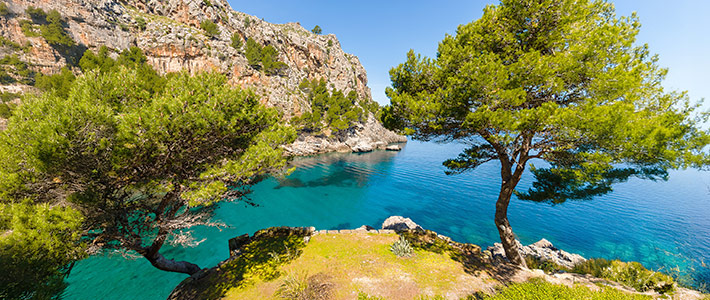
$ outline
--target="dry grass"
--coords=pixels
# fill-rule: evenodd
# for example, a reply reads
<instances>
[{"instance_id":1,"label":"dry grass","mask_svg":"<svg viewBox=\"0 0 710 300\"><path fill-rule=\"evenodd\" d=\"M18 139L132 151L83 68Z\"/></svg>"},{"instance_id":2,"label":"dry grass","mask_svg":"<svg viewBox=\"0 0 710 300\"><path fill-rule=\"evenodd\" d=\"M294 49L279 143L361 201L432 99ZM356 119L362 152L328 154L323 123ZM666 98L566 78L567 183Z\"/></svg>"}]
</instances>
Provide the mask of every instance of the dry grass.
<instances>
[{"instance_id":1,"label":"dry grass","mask_svg":"<svg viewBox=\"0 0 710 300\"><path fill-rule=\"evenodd\" d=\"M381 234L353 233L351 234L324 234L313 236L299 257L290 263L281 267L282 274L303 274L301 281L316 285L309 279L318 276L317 284L328 293L328 297L319 299L356 299L360 292L373 296L383 297L389 300L406 299L414 299L420 296L440 295L448 299L458 299L477 291L491 291L497 283L485 275L474 276L466 272L462 264L452 259L448 253L437 253L416 249L413 256L408 258L399 258L390 251L390 247L399 237L394 234ZM281 285L287 284L285 275L270 281L256 280L254 284L232 289L227 292L226 299L280 299L277 291Z\"/></svg>"}]
</instances>

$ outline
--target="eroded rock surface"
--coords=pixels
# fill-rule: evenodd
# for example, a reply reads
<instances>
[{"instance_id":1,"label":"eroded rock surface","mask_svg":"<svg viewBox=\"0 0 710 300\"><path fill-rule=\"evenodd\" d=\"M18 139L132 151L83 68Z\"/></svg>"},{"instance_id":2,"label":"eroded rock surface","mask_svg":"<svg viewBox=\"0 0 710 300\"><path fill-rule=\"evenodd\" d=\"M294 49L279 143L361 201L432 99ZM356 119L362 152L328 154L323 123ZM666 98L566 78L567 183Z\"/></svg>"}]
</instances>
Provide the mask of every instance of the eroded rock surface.
<instances>
[{"instance_id":1,"label":"eroded rock surface","mask_svg":"<svg viewBox=\"0 0 710 300\"><path fill-rule=\"evenodd\" d=\"M265 105L278 108L283 114L285 120L311 111L311 105L305 93L297 88L303 80L325 79L328 88L340 90L345 94L355 90L359 99L372 100L365 70L356 56L344 52L335 34L319 35L310 32L297 23L272 24L250 15L233 10L225 0L163 0L16 0L7 2L8 14L0 17L0 32L5 39L26 47L22 50L8 46L0 47L0 57L11 54L28 63L33 71L48 74L58 73L63 66L76 65L83 52L88 49L97 52L102 45L108 47L115 58L121 50L134 46L140 47L150 63L160 74L185 70L192 73L213 70L227 75L231 84L254 90ZM287 149L290 154L303 155L333 151L368 151L385 147L390 143L407 141L404 137L384 129L371 112L362 123L336 135L303 135ZM67 49L54 48L40 36L25 36L20 23L31 18L24 11L32 5L45 11L56 10L62 15L66 30L77 44ZM279 60L287 65L274 74L269 74L250 66L245 54L245 47L236 48L232 46L232 35L237 35L243 43L248 39L276 48ZM220 34L209 36L199 25L206 19L216 24ZM27 91L30 86L14 83L0 86L4 90ZM143 29L141 19L146 23Z\"/></svg>"}]
</instances>

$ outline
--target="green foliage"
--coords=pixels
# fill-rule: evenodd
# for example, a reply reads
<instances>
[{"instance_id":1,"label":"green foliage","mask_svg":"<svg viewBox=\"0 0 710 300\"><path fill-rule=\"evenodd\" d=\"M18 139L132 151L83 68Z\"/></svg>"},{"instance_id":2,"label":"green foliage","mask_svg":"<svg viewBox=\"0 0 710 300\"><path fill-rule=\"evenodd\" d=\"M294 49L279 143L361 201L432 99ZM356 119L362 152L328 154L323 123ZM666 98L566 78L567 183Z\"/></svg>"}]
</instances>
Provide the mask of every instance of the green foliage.
<instances>
[{"instance_id":1,"label":"green foliage","mask_svg":"<svg viewBox=\"0 0 710 300\"><path fill-rule=\"evenodd\" d=\"M26 201L15 203L0 202L0 237L0 298L7 299L49 299L61 293L65 286L63 279L71 263L83 257L83 248L79 241L80 236L78 232L82 221L82 216L78 211L64 206L51 206L47 204L34 204Z\"/></svg>"},{"instance_id":2,"label":"green foliage","mask_svg":"<svg viewBox=\"0 0 710 300\"><path fill-rule=\"evenodd\" d=\"M356 92L352 91L346 96L340 91L334 89L332 92L328 90L324 79L318 80L308 81L304 79L299 85L300 90L306 93L311 104L311 112L303 113L300 117L292 118L292 123L298 125L301 130L307 132L318 132L322 130L324 125L328 129L335 133L348 129L357 122L360 122L367 119L367 111L360 107L370 107L374 101L362 100L358 100Z\"/></svg>"},{"instance_id":3,"label":"green foliage","mask_svg":"<svg viewBox=\"0 0 710 300\"><path fill-rule=\"evenodd\" d=\"M637 262L622 262L615 259L602 275L602 278L606 278L629 286L641 292L651 290L662 294L670 292L674 290L674 279L668 275L658 272L652 271L647 269Z\"/></svg>"},{"instance_id":4,"label":"green foliage","mask_svg":"<svg viewBox=\"0 0 710 300\"><path fill-rule=\"evenodd\" d=\"M283 280L282 284L278 288L275 293L275 295L282 299L305 300L324 300L331 299L333 285L328 276L324 274L321 273L311 276L291 274L287 274Z\"/></svg>"},{"instance_id":5,"label":"green foliage","mask_svg":"<svg viewBox=\"0 0 710 300\"><path fill-rule=\"evenodd\" d=\"M26 53L32 48L31 43L28 41L25 45L21 45L3 36L0 36L0 47L7 47L15 51L19 51L21 50Z\"/></svg>"},{"instance_id":6,"label":"green foliage","mask_svg":"<svg viewBox=\"0 0 710 300\"><path fill-rule=\"evenodd\" d=\"M23 33L26 37L36 37L40 34L36 32L33 24L32 21L23 19L24 20L19 20L19 24Z\"/></svg>"},{"instance_id":7,"label":"green foliage","mask_svg":"<svg viewBox=\"0 0 710 300\"><path fill-rule=\"evenodd\" d=\"M606 270L610 267L612 262L608 260L601 258L591 258L586 261L575 266L570 272L581 274L589 274L595 277L601 278Z\"/></svg>"},{"instance_id":8,"label":"green foliage","mask_svg":"<svg viewBox=\"0 0 710 300\"><path fill-rule=\"evenodd\" d=\"M243 22L244 27L247 28L249 27L251 23L251 19L247 17L246 17Z\"/></svg>"},{"instance_id":9,"label":"green foliage","mask_svg":"<svg viewBox=\"0 0 710 300\"><path fill-rule=\"evenodd\" d=\"M35 72L30 69L28 63L20 60L18 56L13 54L4 57L0 60L0 64L2 67L2 73L0 73L0 82L5 84L10 83L16 82L16 79L9 75L8 73L13 74L21 79L19 79L19 83L30 85L34 84L34 80Z\"/></svg>"},{"instance_id":10,"label":"green foliage","mask_svg":"<svg viewBox=\"0 0 710 300\"><path fill-rule=\"evenodd\" d=\"M207 18L206 20L203 20L200 24L200 28L205 31L205 33L208 37L213 38L219 35L221 33L220 32L216 24Z\"/></svg>"},{"instance_id":11,"label":"green foliage","mask_svg":"<svg viewBox=\"0 0 710 300\"><path fill-rule=\"evenodd\" d=\"M665 179L668 169L702 166L710 162L710 156L704 148L710 141L710 134L699 126L708 120L708 114L696 114L697 105L691 105L686 93L666 92L661 84L668 71L657 66L658 57L650 54L647 45L635 46L640 24L635 14L628 17L616 17L613 4L599 0L549 0L539 1L508 0L486 7L480 19L458 27L455 35L448 35L439 44L436 58L429 58L409 52L404 63L390 70L392 87L385 90L393 105L382 114L388 125L411 135L413 139L447 142L455 141L469 145L459 156L444 162L449 174L457 174L472 170L485 163L495 161L501 164L502 185L497 202L496 225L506 227L499 234L512 262L525 264L513 243L514 233L507 220L507 209L511 196L529 164L538 159L548 162L547 168L532 169L537 181L527 193L518 193L519 198L560 203L568 199L583 199L611 190L611 184L633 177L648 179Z\"/></svg>"},{"instance_id":12,"label":"green foliage","mask_svg":"<svg viewBox=\"0 0 710 300\"><path fill-rule=\"evenodd\" d=\"M414 254L413 249L410 244L404 237L400 237L399 240L398 240L391 245L390 249L396 256L401 257L410 257Z\"/></svg>"},{"instance_id":13,"label":"green foliage","mask_svg":"<svg viewBox=\"0 0 710 300\"><path fill-rule=\"evenodd\" d=\"M60 72L60 73L52 75L44 75L38 72L35 78L35 87L47 91L52 91L56 92L58 97L64 98L68 97L69 93L69 89L74 81L75 81L76 77L70 69L66 67L63 67Z\"/></svg>"},{"instance_id":14,"label":"green foliage","mask_svg":"<svg viewBox=\"0 0 710 300\"><path fill-rule=\"evenodd\" d=\"M538 269L542 270L546 273L555 273L561 271L569 271L568 269L553 262L536 257L532 256L525 256L526 265L527 265L529 269Z\"/></svg>"},{"instance_id":15,"label":"green foliage","mask_svg":"<svg viewBox=\"0 0 710 300\"><path fill-rule=\"evenodd\" d=\"M10 117L15 106L14 104L10 102L16 99L20 98L20 94L8 92L2 92L0 95L0 118L4 118L6 119ZM2 82L2 76L0 76L0 82Z\"/></svg>"},{"instance_id":16,"label":"green foliage","mask_svg":"<svg viewBox=\"0 0 710 300\"><path fill-rule=\"evenodd\" d=\"M333 41L332 40L328 40L327 45L330 47L334 46L333 45Z\"/></svg>"},{"instance_id":17,"label":"green foliage","mask_svg":"<svg viewBox=\"0 0 710 300\"><path fill-rule=\"evenodd\" d=\"M120 66L110 72L88 71L72 83L67 97L60 97L55 93L28 95L9 120L7 128L0 136L0 203L8 203L25 199L55 207L66 205L81 213L83 219L81 231L70 230L71 234L85 233L83 240L101 249L131 249L154 262L164 241L185 241L181 230L208 222L215 202L240 199L249 192L248 187L262 179L265 173L283 168L286 161L279 145L292 141L295 137L293 130L280 124L277 111L260 106L254 94L230 86L223 75L207 73L194 76L184 73L171 76L163 88L157 89L140 73L145 63L138 50L123 52L117 62ZM47 242L52 236L37 238L37 242ZM40 253L26 256L42 260Z\"/></svg>"},{"instance_id":18,"label":"green foliage","mask_svg":"<svg viewBox=\"0 0 710 300\"><path fill-rule=\"evenodd\" d=\"M314 34L321 34L322 32L321 26L317 25L311 30Z\"/></svg>"},{"instance_id":19,"label":"green foliage","mask_svg":"<svg viewBox=\"0 0 710 300\"><path fill-rule=\"evenodd\" d=\"M241 49L243 45L242 38L240 34L235 32L232 36L231 39L231 46L236 49L239 50Z\"/></svg>"},{"instance_id":20,"label":"green foliage","mask_svg":"<svg viewBox=\"0 0 710 300\"><path fill-rule=\"evenodd\" d=\"M45 13L42 9L30 6L26 9L26 13L30 16L35 23L40 24L40 34L48 43L54 47L70 47L76 43L68 34L65 30L63 25L62 18L58 11L52 9L49 13ZM24 34L29 37L37 35L32 24L27 22L21 22L20 24Z\"/></svg>"},{"instance_id":21,"label":"green foliage","mask_svg":"<svg viewBox=\"0 0 710 300\"><path fill-rule=\"evenodd\" d=\"M47 14L40 8L36 8L33 6L28 6L28 7L25 11L35 23L43 23L47 22L46 17L47 19Z\"/></svg>"},{"instance_id":22,"label":"green foliage","mask_svg":"<svg viewBox=\"0 0 710 300\"><path fill-rule=\"evenodd\" d=\"M144 31L146 29L147 25L146 21L143 17L139 16L138 15L135 19L137 27L140 31Z\"/></svg>"},{"instance_id":23,"label":"green foliage","mask_svg":"<svg viewBox=\"0 0 710 300\"><path fill-rule=\"evenodd\" d=\"M218 299L223 296L227 290L251 284L257 279L264 280L274 280L282 275L279 267L291 261L300 255L305 244L303 234L274 227L256 232L249 243L240 248L240 255L224 264L220 268L220 272L208 274L206 278L196 282L197 286L189 286L200 298L209 299Z\"/></svg>"},{"instance_id":24,"label":"green foliage","mask_svg":"<svg viewBox=\"0 0 710 300\"><path fill-rule=\"evenodd\" d=\"M578 286L570 287L563 285L558 285L550 283L541 279L533 279L522 283L514 283L498 291L496 295L484 298L488 300L525 300L529 299L548 300L562 299L575 300L621 300L652 299L651 296L635 294L631 294L609 287L601 287L601 291L593 291L584 286Z\"/></svg>"},{"instance_id":25,"label":"green foliage","mask_svg":"<svg viewBox=\"0 0 710 300\"><path fill-rule=\"evenodd\" d=\"M212 2L211 4L210 0L204 0L202 1L205 6L210 7L212 6Z\"/></svg>"},{"instance_id":26,"label":"green foliage","mask_svg":"<svg viewBox=\"0 0 710 300\"><path fill-rule=\"evenodd\" d=\"M277 56L278 52L274 47L270 45L263 47L252 39L247 39L245 53L247 59L250 66L256 69L259 69L270 75L277 75L282 69L288 67L285 63L278 61Z\"/></svg>"},{"instance_id":27,"label":"green foliage","mask_svg":"<svg viewBox=\"0 0 710 300\"><path fill-rule=\"evenodd\" d=\"M10 14L10 12L7 6L8 5L3 2L0 2L0 16L6 16Z\"/></svg>"},{"instance_id":28,"label":"green foliage","mask_svg":"<svg viewBox=\"0 0 710 300\"><path fill-rule=\"evenodd\" d=\"M651 290L663 294L673 291L675 287L673 278L669 275L653 271L647 269L637 262L623 262L618 260L594 259L590 259L574 267L570 272L582 274L590 274L593 276L610 280L615 281L633 288L641 292Z\"/></svg>"},{"instance_id":29,"label":"green foliage","mask_svg":"<svg viewBox=\"0 0 710 300\"><path fill-rule=\"evenodd\" d=\"M360 292L359 291L357 300L387 300L383 297L373 296L371 296L363 292Z\"/></svg>"},{"instance_id":30,"label":"green foliage","mask_svg":"<svg viewBox=\"0 0 710 300\"><path fill-rule=\"evenodd\" d=\"M615 180L606 180L620 165L637 170L632 176L658 178L666 169L702 164L706 158L700 150L708 141L708 135L699 129L691 114L695 112L684 93L667 93L660 85L667 71L657 66L657 57L650 55L647 46L633 46L640 25L636 16L615 18L613 5L602 1L562 2L545 1L529 5L519 1L503 1L501 5L487 7L479 20L459 26L456 35L448 36L441 42L436 59L424 58L409 51L406 62L390 71L393 86L386 91L393 104L392 113L403 122L392 122L406 129L417 139L454 139L471 142L476 150L444 163L454 173L466 171L490 160L500 160L514 168L534 158L540 158L552 163L548 171L573 181L575 190L601 191ZM530 193L544 193L541 186L536 186ZM518 155L514 157L498 156L504 152Z\"/></svg>"}]
</instances>

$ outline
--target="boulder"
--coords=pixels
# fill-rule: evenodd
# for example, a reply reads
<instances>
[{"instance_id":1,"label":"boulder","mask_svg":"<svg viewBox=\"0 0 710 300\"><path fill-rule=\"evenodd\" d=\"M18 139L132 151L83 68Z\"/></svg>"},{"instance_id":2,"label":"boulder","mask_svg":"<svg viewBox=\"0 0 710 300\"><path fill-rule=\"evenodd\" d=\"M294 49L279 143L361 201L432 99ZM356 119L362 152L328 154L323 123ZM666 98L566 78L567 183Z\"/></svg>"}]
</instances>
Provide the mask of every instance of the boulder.
<instances>
[{"instance_id":1,"label":"boulder","mask_svg":"<svg viewBox=\"0 0 710 300\"><path fill-rule=\"evenodd\" d=\"M423 231L423 228L414 222L409 218L405 218L401 216L391 216L384 221L382 225L382 229L389 229L397 231L410 230L410 229L415 230L419 230Z\"/></svg>"},{"instance_id":2,"label":"boulder","mask_svg":"<svg viewBox=\"0 0 710 300\"><path fill-rule=\"evenodd\" d=\"M401 147L398 145L390 145L385 148L388 151L401 151Z\"/></svg>"},{"instance_id":3,"label":"boulder","mask_svg":"<svg viewBox=\"0 0 710 300\"><path fill-rule=\"evenodd\" d=\"M530 245L524 246L517 240L515 240L524 256L529 256L537 258L544 261L549 261L559 265L570 269L577 265L586 261L585 258L578 254L570 253L555 247L552 243L545 239L541 239L541 240ZM505 253L501 243L495 243L494 246L488 248L494 258L499 258L497 259L505 258Z\"/></svg>"}]
</instances>

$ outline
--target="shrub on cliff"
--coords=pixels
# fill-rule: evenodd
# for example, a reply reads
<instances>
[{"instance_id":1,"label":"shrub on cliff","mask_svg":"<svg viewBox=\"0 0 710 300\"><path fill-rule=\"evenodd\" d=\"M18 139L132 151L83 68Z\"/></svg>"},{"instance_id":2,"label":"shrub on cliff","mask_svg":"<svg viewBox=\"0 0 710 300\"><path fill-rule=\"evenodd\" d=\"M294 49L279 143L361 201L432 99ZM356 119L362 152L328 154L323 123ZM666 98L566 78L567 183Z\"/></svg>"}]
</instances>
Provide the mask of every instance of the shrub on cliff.
<instances>
[{"instance_id":1,"label":"shrub on cliff","mask_svg":"<svg viewBox=\"0 0 710 300\"><path fill-rule=\"evenodd\" d=\"M205 20L200 23L200 28L203 29L205 33L208 37L213 38L220 34L220 32L216 24L210 20Z\"/></svg>"},{"instance_id":2,"label":"shrub on cliff","mask_svg":"<svg viewBox=\"0 0 710 300\"><path fill-rule=\"evenodd\" d=\"M335 133L349 128L358 122L366 120L368 116L368 106L371 110L373 105L378 107L375 102L365 99L358 99L356 91L350 91L346 97L342 91L335 89L330 92L327 88L326 83L324 79L309 81L304 79L298 88L306 94L311 104L311 112L306 112L299 117L293 118L291 122L300 127L300 130L307 132L317 132L327 128Z\"/></svg>"},{"instance_id":3,"label":"shrub on cliff","mask_svg":"<svg viewBox=\"0 0 710 300\"><path fill-rule=\"evenodd\" d=\"M252 39L247 39L245 53L247 59L250 66L256 69L261 70L270 75L278 74L279 71L287 66L285 63L278 61L276 48L270 45L263 47Z\"/></svg>"}]
</instances>

